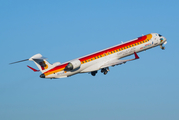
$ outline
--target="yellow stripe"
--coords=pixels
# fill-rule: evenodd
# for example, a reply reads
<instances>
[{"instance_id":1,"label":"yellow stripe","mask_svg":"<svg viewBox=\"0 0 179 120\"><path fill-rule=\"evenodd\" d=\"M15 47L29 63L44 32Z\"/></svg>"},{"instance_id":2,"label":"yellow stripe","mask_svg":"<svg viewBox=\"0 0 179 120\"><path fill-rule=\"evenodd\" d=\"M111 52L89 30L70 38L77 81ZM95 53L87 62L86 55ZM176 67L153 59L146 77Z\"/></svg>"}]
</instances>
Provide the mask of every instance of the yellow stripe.
<instances>
[{"instance_id":1,"label":"yellow stripe","mask_svg":"<svg viewBox=\"0 0 179 120\"><path fill-rule=\"evenodd\" d=\"M55 71L45 73L44 75L47 76L51 74L53 74L61 71L65 68L60 68L62 69L53 70Z\"/></svg>"},{"instance_id":2,"label":"yellow stripe","mask_svg":"<svg viewBox=\"0 0 179 120\"><path fill-rule=\"evenodd\" d=\"M153 35L149 34L147 35L146 35L148 40L149 40L153 37L151 36Z\"/></svg>"},{"instance_id":3,"label":"yellow stripe","mask_svg":"<svg viewBox=\"0 0 179 120\"><path fill-rule=\"evenodd\" d=\"M113 54L113 53L122 51L126 49L130 48L130 46L132 47L136 46L142 44L146 42L147 42L149 41L144 41L147 40L151 40L152 36L152 34L148 34L147 36L146 34L147 38L146 39L142 41L137 43L133 44L133 46L132 45L131 43L131 45L123 47L124 48L118 48L121 50L117 51L116 50L106 53L106 55L102 54L101 56L99 54L99 58L104 57L108 55ZM45 76L59 72L63 70L65 68L60 68L62 69L58 69L56 70L51 72L45 73ZM81 60L81 64L83 64L91 61L93 60L89 59L85 61L87 61L88 62L82 61ZM95 58L92 58L94 61L95 59ZM97 60L98 58L98 56L96 58ZM47 67L48 69L48 66Z\"/></svg>"}]
</instances>

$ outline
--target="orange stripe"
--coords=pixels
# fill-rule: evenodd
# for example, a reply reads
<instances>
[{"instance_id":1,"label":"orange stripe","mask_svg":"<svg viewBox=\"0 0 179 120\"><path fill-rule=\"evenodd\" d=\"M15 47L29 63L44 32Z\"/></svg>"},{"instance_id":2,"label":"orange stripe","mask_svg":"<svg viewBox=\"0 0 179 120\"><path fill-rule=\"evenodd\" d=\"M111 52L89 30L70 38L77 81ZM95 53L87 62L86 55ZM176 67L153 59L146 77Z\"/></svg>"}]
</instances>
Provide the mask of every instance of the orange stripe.
<instances>
[{"instance_id":1,"label":"orange stripe","mask_svg":"<svg viewBox=\"0 0 179 120\"><path fill-rule=\"evenodd\" d=\"M101 57L106 56L111 54L114 53L114 51L118 50L119 52L119 48L121 51L121 49L123 50L128 49L127 47L131 45L131 47L133 47L132 45L136 46L135 44L145 40L149 40L153 37L152 36L152 35L150 34L140 37L136 40L126 43L125 43L121 45L115 46L117 47L110 48L100 52L84 57L79 59L83 65L83 63L82 61L88 61L90 59L91 62L91 59L95 60L95 56L97 60L98 58L99 57L96 57L101 55L103 56ZM57 66L54 68L44 73L45 76L56 73L56 72L60 72L60 71L64 70L64 69L67 65L69 63L65 63L67 64L64 64ZM142 43L144 42L140 43L140 44L144 44ZM109 53L110 53L110 54L106 54ZM126 49L123 49L124 48ZM104 55L105 54L107 55Z\"/></svg>"}]
</instances>

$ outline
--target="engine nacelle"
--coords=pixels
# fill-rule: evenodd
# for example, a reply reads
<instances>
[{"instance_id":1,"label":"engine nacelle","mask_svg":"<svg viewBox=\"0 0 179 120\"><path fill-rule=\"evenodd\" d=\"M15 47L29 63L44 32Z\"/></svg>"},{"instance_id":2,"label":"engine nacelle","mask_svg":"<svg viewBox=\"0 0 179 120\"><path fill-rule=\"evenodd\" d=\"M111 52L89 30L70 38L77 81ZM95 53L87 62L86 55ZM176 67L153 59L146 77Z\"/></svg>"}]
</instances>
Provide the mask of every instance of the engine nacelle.
<instances>
[{"instance_id":1,"label":"engine nacelle","mask_svg":"<svg viewBox=\"0 0 179 120\"><path fill-rule=\"evenodd\" d=\"M78 68L82 65L81 64L80 60L76 59L71 61L70 61L67 66L66 66L64 70L67 71L73 70Z\"/></svg>"}]
</instances>

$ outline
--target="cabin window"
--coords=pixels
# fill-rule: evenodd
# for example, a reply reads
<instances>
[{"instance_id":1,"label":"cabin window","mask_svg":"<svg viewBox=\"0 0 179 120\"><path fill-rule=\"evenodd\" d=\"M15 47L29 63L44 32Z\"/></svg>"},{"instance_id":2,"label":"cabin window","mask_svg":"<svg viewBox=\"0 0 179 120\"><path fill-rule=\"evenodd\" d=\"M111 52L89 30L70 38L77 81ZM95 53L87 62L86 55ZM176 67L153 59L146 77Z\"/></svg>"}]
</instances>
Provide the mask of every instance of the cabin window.
<instances>
[{"instance_id":1,"label":"cabin window","mask_svg":"<svg viewBox=\"0 0 179 120\"><path fill-rule=\"evenodd\" d=\"M111 51L111 53L112 53L112 52Z\"/></svg>"},{"instance_id":2,"label":"cabin window","mask_svg":"<svg viewBox=\"0 0 179 120\"><path fill-rule=\"evenodd\" d=\"M118 52L118 50L115 51Z\"/></svg>"},{"instance_id":3,"label":"cabin window","mask_svg":"<svg viewBox=\"0 0 179 120\"><path fill-rule=\"evenodd\" d=\"M99 56L102 57L102 55Z\"/></svg>"},{"instance_id":4,"label":"cabin window","mask_svg":"<svg viewBox=\"0 0 179 120\"><path fill-rule=\"evenodd\" d=\"M135 44L136 46L136 43Z\"/></svg>"},{"instance_id":5,"label":"cabin window","mask_svg":"<svg viewBox=\"0 0 179 120\"><path fill-rule=\"evenodd\" d=\"M115 49L113 52L115 53Z\"/></svg>"},{"instance_id":6,"label":"cabin window","mask_svg":"<svg viewBox=\"0 0 179 120\"><path fill-rule=\"evenodd\" d=\"M97 56L98 58L100 57L98 56Z\"/></svg>"},{"instance_id":7,"label":"cabin window","mask_svg":"<svg viewBox=\"0 0 179 120\"><path fill-rule=\"evenodd\" d=\"M90 60L87 61L90 62Z\"/></svg>"},{"instance_id":8,"label":"cabin window","mask_svg":"<svg viewBox=\"0 0 179 120\"><path fill-rule=\"evenodd\" d=\"M93 60L91 57L91 62Z\"/></svg>"},{"instance_id":9,"label":"cabin window","mask_svg":"<svg viewBox=\"0 0 179 120\"><path fill-rule=\"evenodd\" d=\"M138 45L140 44L138 43L137 43Z\"/></svg>"},{"instance_id":10,"label":"cabin window","mask_svg":"<svg viewBox=\"0 0 179 120\"><path fill-rule=\"evenodd\" d=\"M87 60L84 61L87 62Z\"/></svg>"},{"instance_id":11,"label":"cabin window","mask_svg":"<svg viewBox=\"0 0 179 120\"><path fill-rule=\"evenodd\" d=\"M95 58L96 60L96 57Z\"/></svg>"},{"instance_id":12,"label":"cabin window","mask_svg":"<svg viewBox=\"0 0 179 120\"><path fill-rule=\"evenodd\" d=\"M106 54L103 55L106 56Z\"/></svg>"},{"instance_id":13,"label":"cabin window","mask_svg":"<svg viewBox=\"0 0 179 120\"><path fill-rule=\"evenodd\" d=\"M84 63L84 61L81 62Z\"/></svg>"}]
</instances>

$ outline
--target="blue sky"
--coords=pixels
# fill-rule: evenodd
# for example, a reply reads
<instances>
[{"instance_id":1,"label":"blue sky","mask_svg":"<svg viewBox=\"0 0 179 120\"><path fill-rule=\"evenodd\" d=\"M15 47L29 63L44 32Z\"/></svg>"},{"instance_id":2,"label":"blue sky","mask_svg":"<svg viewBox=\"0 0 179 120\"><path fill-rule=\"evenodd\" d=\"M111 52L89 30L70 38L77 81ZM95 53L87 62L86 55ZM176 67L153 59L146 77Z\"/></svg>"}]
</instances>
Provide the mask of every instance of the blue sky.
<instances>
[{"instance_id":1,"label":"blue sky","mask_svg":"<svg viewBox=\"0 0 179 120\"><path fill-rule=\"evenodd\" d=\"M0 0L0 41L1 67L0 71L1 75L0 88L0 119L5 120L47 120L51 119L56 120L120 120L175 120L179 120L179 87L178 62L179 56L178 43L179 21L178 9L179 1L169 0L160 1L156 0L145 1L141 0L130 1L102 0L95 0L85 1L81 0L71 1L62 1L56 0L52 1L42 0L33 0L29 1L19 0L14 1L10 0ZM60 62L64 62L96 51L121 43L121 41L127 41L152 32L160 33L167 38L166 50L162 50L158 47L139 53L140 60L129 62L124 65L110 68L110 72L105 76L99 72L95 77L88 74L80 74L68 78L52 80L39 78L40 73L33 73L26 65L36 68L35 64L31 61L12 65L7 63L29 58L35 54L39 53L48 58L49 63Z\"/></svg>"}]
</instances>

